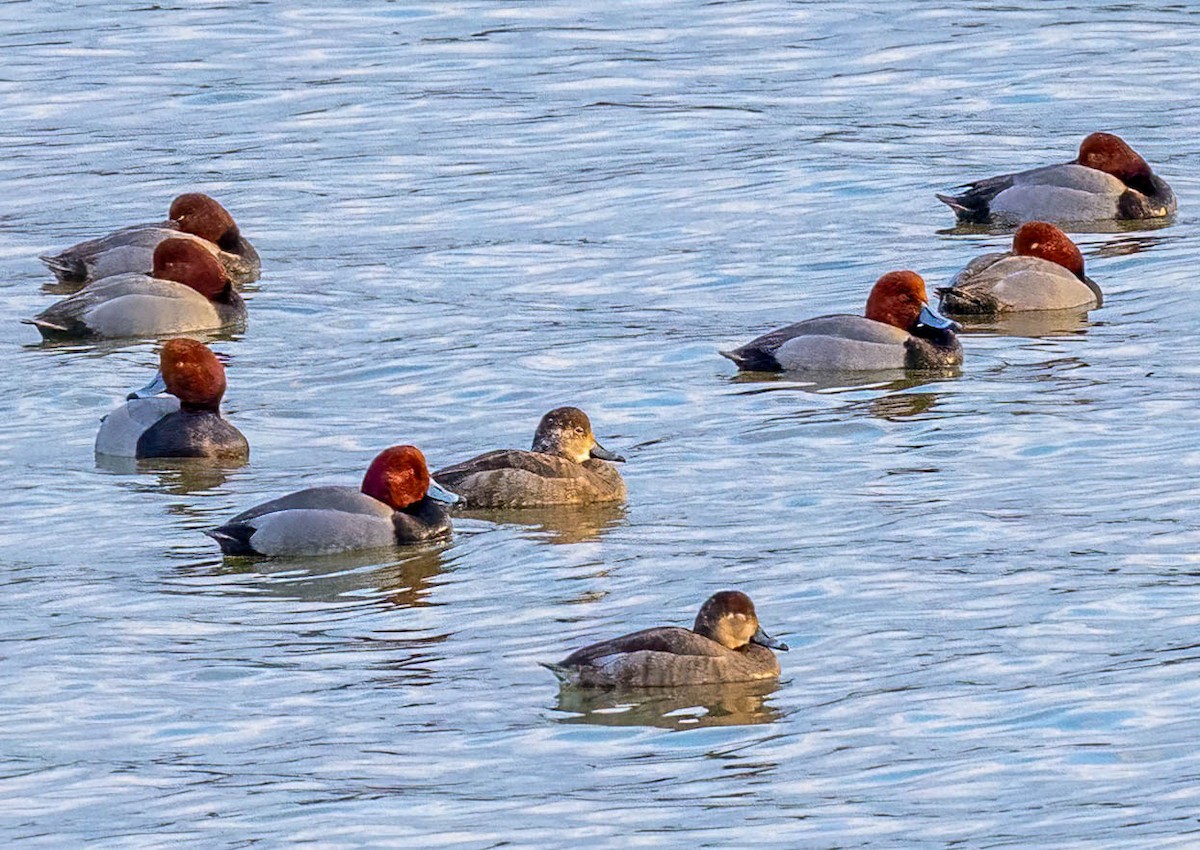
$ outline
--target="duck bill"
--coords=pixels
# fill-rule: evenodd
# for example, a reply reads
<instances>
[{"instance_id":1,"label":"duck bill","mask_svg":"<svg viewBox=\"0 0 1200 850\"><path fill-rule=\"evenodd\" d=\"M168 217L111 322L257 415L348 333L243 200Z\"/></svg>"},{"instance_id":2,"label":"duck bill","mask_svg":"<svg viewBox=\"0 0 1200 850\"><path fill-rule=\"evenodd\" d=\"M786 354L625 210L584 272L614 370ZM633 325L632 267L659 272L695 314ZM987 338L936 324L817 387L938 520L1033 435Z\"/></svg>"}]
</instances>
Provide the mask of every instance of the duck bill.
<instances>
[{"instance_id":1,"label":"duck bill","mask_svg":"<svg viewBox=\"0 0 1200 850\"><path fill-rule=\"evenodd\" d=\"M448 490L431 478L426 492L426 496L438 502L449 505L454 505L464 502L462 497Z\"/></svg>"},{"instance_id":2,"label":"duck bill","mask_svg":"<svg viewBox=\"0 0 1200 850\"><path fill-rule=\"evenodd\" d=\"M959 324L943 316L937 312L926 303L922 308L918 318L918 323L928 327L940 330L947 330L956 331L962 329Z\"/></svg>"},{"instance_id":3,"label":"duck bill","mask_svg":"<svg viewBox=\"0 0 1200 850\"><path fill-rule=\"evenodd\" d=\"M788 651L789 647L783 642L771 637L760 627L759 627L751 638L750 642L772 649L783 651Z\"/></svg>"},{"instance_id":4,"label":"duck bill","mask_svg":"<svg viewBox=\"0 0 1200 850\"><path fill-rule=\"evenodd\" d=\"M589 453L590 457L612 462L625 462L625 458L622 456L606 449L598 443L594 443Z\"/></svg>"},{"instance_id":5,"label":"duck bill","mask_svg":"<svg viewBox=\"0 0 1200 850\"><path fill-rule=\"evenodd\" d=\"M131 392L125 397L129 400L148 398L164 393L167 389L163 375L160 370L151 382L142 388Z\"/></svg>"}]
</instances>

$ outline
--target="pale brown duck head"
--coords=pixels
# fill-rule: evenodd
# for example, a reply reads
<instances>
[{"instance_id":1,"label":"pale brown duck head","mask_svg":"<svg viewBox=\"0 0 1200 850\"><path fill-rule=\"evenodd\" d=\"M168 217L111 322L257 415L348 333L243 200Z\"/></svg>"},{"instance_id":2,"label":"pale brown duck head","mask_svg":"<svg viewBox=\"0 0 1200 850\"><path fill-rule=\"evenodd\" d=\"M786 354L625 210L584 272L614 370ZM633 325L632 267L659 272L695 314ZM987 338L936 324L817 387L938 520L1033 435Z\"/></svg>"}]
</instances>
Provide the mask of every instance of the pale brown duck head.
<instances>
[{"instance_id":1,"label":"pale brown duck head","mask_svg":"<svg viewBox=\"0 0 1200 850\"><path fill-rule=\"evenodd\" d=\"M532 446L532 451L561 456L578 464L592 458L615 462L624 462L625 458L606 449L597 442L588 416L580 409L573 407L561 407L552 410L543 416L537 427Z\"/></svg>"},{"instance_id":2,"label":"pale brown duck head","mask_svg":"<svg viewBox=\"0 0 1200 850\"><path fill-rule=\"evenodd\" d=\"M760 626L753 603L747 595L739 591L721 591L711 596L702 606L696 618L693 631L716 642L729 649L738 650L752 643L773 649L787 651L788 645L769 636Z\"/></svg>"}]
</instances>

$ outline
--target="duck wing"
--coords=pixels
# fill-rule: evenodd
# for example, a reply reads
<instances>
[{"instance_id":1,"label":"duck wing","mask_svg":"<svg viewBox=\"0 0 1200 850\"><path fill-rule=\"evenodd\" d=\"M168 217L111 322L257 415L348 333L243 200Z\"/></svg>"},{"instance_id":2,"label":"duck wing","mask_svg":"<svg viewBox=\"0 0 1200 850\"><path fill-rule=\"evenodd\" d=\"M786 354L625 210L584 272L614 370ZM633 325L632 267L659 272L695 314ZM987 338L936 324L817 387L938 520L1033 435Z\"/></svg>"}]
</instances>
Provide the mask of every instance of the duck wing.
<instances>
[{"instance_id":1,"label":"duck wing","mask_svg":"<svg viewBox=\"0 0 1200 850\"><path fill-rule=\"evenodd\" d=\"M462 462L448 466L433 473L433 478L453 491L455 483L480 473L499 470L520 470L543 478L568 478L576 474L577 465L564 458L544 453L513 449L491 451Z\"/></svg>"},{"instance_id":2,"label":"duck wing","mask_svg":"<svg viewBox=\"0 0 1200 850\"><path fill-rule=\"evenodd\" d=\"M991 202L997 195L1013 186L1015 180L1021 174L1007 174L984 179L957 187L966 190L956 195L935 193L935 197L953 210L960 222L973 223L987 223L991 215Z\"/></svg>"},{"instance_id":3,"label":"duck wing","mask_svg":"<svg viewBox=\"0 0 1200 850\"><path fill-rule=\"evenodd\" d=\"M688 629L680 627L655 627L593 644L580 649L567 656L558 666L599 665L603 659L618 655L640 652L657 652L675 655L722 657L729 652L725 647Z\"/></svg>"},{"instance_id":4,"label":"duck wing","mask_svg":"<svg viewBox=\"0 0 1200 850\"><path fill-rule=\"evenodd\" d=\"M96 257L109 251L125 247L152 250L163 239L179 233L173 221L167 221L129 226L101 237L80 242L57 253L41 255L39 259L50 268L60 282L82 282L89 276L90 267Z\"/></svg>"},{"instance_id":5,"label":"duck wing","mask_svg":"<svg viewBox=\"0 0 1200 850\"><path fill-rule=\"evenodd\" d=\"M741 369L751 371L779 371L784 368L775 355L778 350L788 342L801 337L827 337L857 342L895 345L904 341L909 334L895 327L860 316L847 314L839 314L809 319L771 331L734 350L719 352L724 356L734 361Z\"/></svg>"},{"instance_id":6,"label":"duck wing","mask_svg":"<svg viewBox=\"0 0 1200 850\"><path fill-rule=\"evenodd\" d=\"M291 493L252 507L233 517L228 523L232 524L245 523L264 515L289 510L325 510L376 516L390 520L394 512L391 507L357 489L346 486L320 486Z\"/></svg>"}]
</instances>

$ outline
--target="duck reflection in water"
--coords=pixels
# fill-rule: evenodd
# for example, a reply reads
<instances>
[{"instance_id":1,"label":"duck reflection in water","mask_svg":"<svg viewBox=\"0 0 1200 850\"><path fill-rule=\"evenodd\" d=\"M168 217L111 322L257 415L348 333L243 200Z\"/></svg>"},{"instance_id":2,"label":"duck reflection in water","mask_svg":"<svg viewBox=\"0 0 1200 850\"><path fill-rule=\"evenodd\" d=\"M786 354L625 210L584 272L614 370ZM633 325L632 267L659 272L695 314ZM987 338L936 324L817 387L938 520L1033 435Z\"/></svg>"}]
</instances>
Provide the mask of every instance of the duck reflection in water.
<instances>
[{"instance_id":1,"label":"duck reflection in water","mask_svg":"<svg viewBox=\"0 0 1200 850\"><path fill-rule=\"evenodd\" d=\"M429 543L428 548L414 547L405 550L406 557L398 558L376 550L291 558L221 559L208 571L210 575L242 577L236 583L222 586L221 593L244 593L249 596L279 598L327 604L343 604L359 600L364 606L394 607L403 609L425 607L434 604L426 598L431 590L431 582L442 572L444 547Z\"/></svg>"},{"instance_id":2,"label":"duck reflection in water","mask_svg":"<svg viewBox=\"0 0 1200 850\"><path fill-rule=\"evenodd\" d=\"M213 459L167 458L142 459L97 454L95 458L97 468L105 472L122 476L143 476L148 473L156 476L155 482L148 486L144 479L134 480L133 484L140 489L151 490L176 495L185 495L213 490L222 486L229 480L231 473L246 464L245 459Z\"/></svg>"},{"instance_id":3,"label":"duck reflection in water","mask_svg":"<svg viewBox=\"0 0 1200 850\"><path fill-rule=\"evenodd\" d=\"M958 366L938 369L914 370L895 369L852 372L820 372L790 373L740 372L728 379L732 383L751 385L746 388L745 393L789 391L798 390L805 392L825 394L872 389L891 391L905 390L962 375Z\"/></svg>"},{"instance_id":4,"label":"duck reflection in water","mask_svg":"<svg viewBox=\"0 0 1200 850\"><path fill-rule=\"evenodd\" d=\"M557 506L487 511L486 520L490 522L520 526L527 532L527 536L555 545L584 543L597 541L609 530L619 525L625 520L627 511L624 503L601 503L591 505L569 506Z\"/></svg>"},{"instance_id":5,"label":"duck reflection in water","mask_svg":"<svg viewBox=\"0 0 1200 850\"><path fill-rule=\"evenodd\" d=\"M1088 309L1068 309L1061 310L1021 312L982 316L961 316L957 317L963 329L960 335L992 335L1029 338L1034 339L1085 334L1090 326Z\"/></svg>"},{"instance_id":6,"label":"duck reflection in water","mask_svg":"<svg viewBox=\"0 0 1200 850\"><path fill-rule=\"evenodd\" d=\"M555 719L558 723L609 726L646 726L678 730L723 726L759 725L775 722L784 715L766 701L778 688L778 679L711 685L603 690L564 687L560 690L555 710L571 715Z\"/></svg>"}]
</instances>

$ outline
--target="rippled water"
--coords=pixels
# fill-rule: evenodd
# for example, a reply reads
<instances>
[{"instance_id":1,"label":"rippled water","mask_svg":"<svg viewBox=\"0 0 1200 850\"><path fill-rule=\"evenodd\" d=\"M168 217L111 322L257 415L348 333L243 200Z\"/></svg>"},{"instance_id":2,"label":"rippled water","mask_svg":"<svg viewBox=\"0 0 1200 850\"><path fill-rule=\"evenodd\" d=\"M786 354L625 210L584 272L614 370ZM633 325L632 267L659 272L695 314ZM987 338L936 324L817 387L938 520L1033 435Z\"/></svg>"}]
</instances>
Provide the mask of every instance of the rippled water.
<instances>
[{"instance_id":1,"label":"rippled water","mask_svg":"<svg viewBox=\"0 0 1200 850\"><path fill-rule=\"evenodd\" d=\"M369 1L337 8L317 3L0 4L0 227L3 567L0 772L3 836L49 846L271 845L305 841L331 846L1195 846L1200 806L1200 639L1197 240L1200 13L1189 4L772 2L416 5ZM962 374L857 385L738 380L715 350L802 316L858 309L883 270L914 267L934 286L1005 236L955 231L932 191L1003 170L1064 159L1095 128L1122 133L1177 190L1181 214L1167 229L1078 236L1108 302L1082 326L984 329L966 338ZM194 187L220 197L265 261L245 334L215 344L230 360L226 412L252 443L252 464L226 473L161 464L135 474L94 464L96 420L152 372L153 343L43 347L18 321L50 303L36 254L125 223L160 218L173 194ZM565 402L588 409L603 444L629 457L625 508L499 524L464 519L446 547L310 561L223 562L203 530L242 506L316 482L354 482L381 446L413 441L439 466L487 448L525 445L540 414ZM728 586L750 592L767 629L790 642L779 687L592 697L563 691L538 664L589 641L654 624L687 624L707 594Z\"/></svg>"}]
</instances>

